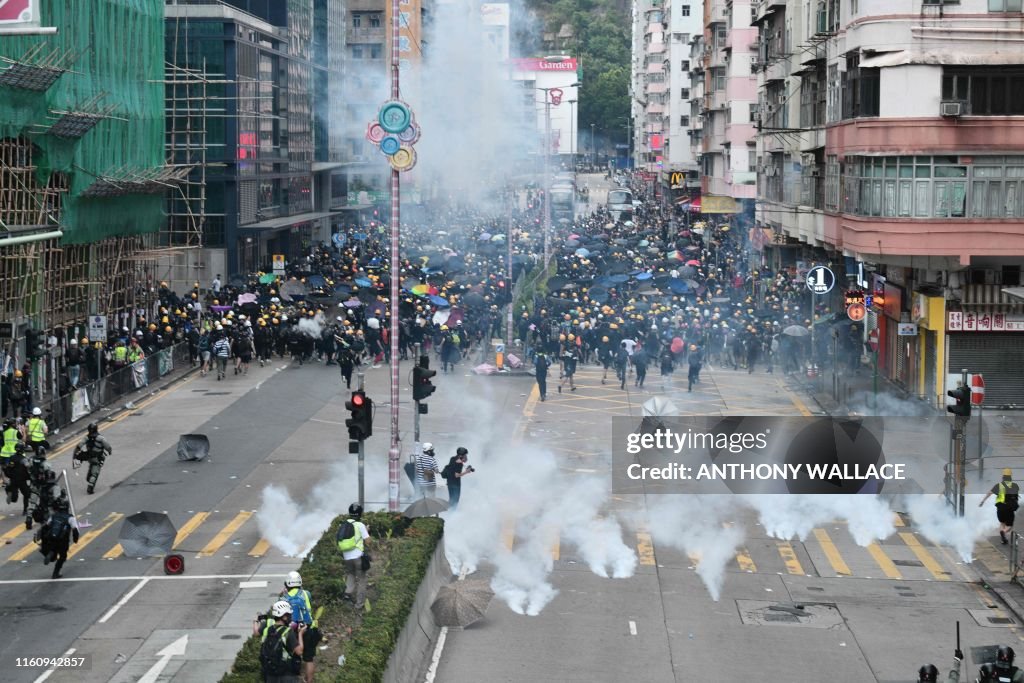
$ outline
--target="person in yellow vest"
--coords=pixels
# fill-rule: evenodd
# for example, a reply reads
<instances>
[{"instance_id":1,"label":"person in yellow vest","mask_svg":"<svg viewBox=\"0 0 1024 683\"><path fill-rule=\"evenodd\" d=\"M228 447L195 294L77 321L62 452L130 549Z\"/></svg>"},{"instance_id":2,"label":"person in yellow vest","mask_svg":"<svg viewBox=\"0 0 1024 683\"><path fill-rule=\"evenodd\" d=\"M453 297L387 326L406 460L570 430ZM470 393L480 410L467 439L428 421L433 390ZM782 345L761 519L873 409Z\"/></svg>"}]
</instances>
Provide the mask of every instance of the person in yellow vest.
<instances>
[{"instance_id":1,"label":"person in yellow vest","mask_svg":"<svg viewBox=\"0 0 1024 683\"><path fill-rule=\"evenodd\" d=\"M48 427L45 421L42 417L42 411L38 406L32 409L32 415L25 424L25 440L29 446L38 454L49 448L49 443L45 440L48 433Z\"/></svg>"},{"instance_id":2,"label":"person in yellow vest","mask_svg":"<svg viewBox=\"0 0 1024 683\"><path fill-rule=\"evenodd\" d=\"M133 364L145 358L145 354L138 341L137 338L133 338L127 350L127 359L130 364Z\"/></svg>"},{"instance_id":3,"label":"person in yellow vest","mask_svg":"<svg viewBox=\"0 0 1024 683\"><path fill-rule=\"evenodd\" d=\"M979 504L979 508L983 506L990 496L995 495L996 499L995 504L998 520L1000 524L1000 536L1003 544L1008 544L1007 533L1011 532L1015 519L1015 513L1019 505L1019 486L1012 479L1012 472L1011 468L1004 468L1002 480L994 486L985 496Z\"/></svg>"},{"instance_id":4,"label":"person in yellow vest","mask_svg":"<svg viewBox=\"0 0 1024 683\"><path fill-rule=\"evenodd\" d=\"M0 445L0 472L2 472L5 488L7 488L11 479L10 473L17 447L19 443L21 436L14 424L14 420L5 420L3 424L2 435L2 445ZM11 503L9 492L7 502Z\"/></svg>"},{"instance_id":5,"label":"person in yellow vest","mask_svg":"<svg viewBox=\"0 0 1024 683\"><path fill-rule=\"evenodd\" d=\"M123 341L118 340L114 349L112 350L111 355L112 364L115 369L123 368L127 364L128 350Z\"/></svg>"}]
</instances>

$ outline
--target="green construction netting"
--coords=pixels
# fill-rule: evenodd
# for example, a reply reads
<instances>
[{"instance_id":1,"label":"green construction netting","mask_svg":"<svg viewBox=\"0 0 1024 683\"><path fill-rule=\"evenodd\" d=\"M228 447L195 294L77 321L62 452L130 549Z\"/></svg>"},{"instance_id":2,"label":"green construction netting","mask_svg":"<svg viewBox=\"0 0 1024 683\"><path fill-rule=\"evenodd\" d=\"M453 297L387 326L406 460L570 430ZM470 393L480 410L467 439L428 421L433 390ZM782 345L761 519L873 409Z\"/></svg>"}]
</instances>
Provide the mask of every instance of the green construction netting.
<instances>
[{"instance_id":1,"label":"green construction netting","mask_svg":"<svg viewBox=\"0 0 1024 683\"><path fill-rule=\"evenodd\" d=\"M71 189L65 199L63 217L64 243L81 244L113 236L156 232L164 222L162 195L132 195L104 198L82 198L78 195L102 174L116 174L118 170L147 171L164 164L164 52L164 0L40 0L41 26L57 26L57 35L4 37L0 44L0 55L19 61L38 42L45 42L44 54L56 49L73 51L79 55L64 75L45 92L0 86L0 138L26 136L43 152L35 158L38 180L43 184L52 171L67 173ZM53 123L49 110L72 111L100 93L106 93L100 104L114 104L113 118L104 119L80 139L70 140L36 132Z\"/></svg>"}]
</instances>

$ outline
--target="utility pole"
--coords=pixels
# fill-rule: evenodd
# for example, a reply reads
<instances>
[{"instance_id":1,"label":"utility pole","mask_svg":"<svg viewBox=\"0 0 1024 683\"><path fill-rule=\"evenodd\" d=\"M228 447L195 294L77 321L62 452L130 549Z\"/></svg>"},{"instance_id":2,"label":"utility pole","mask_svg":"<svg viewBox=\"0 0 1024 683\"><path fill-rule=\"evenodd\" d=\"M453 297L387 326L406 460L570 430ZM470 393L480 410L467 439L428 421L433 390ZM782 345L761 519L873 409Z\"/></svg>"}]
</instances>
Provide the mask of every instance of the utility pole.
<instances>
[{"instance_id":1,"label":"utility pole","mask_svg":"<svg viewBox=\"0 0 1024 683\"><path fill-rule=\"evenodd\" d=\"M513 340L513 319L514 313L513 308L515 303L512 296L513 278L512 250L513 208L515 197L514 185L510 183L508 187L507 225L506 238L507 254L506 283L505 290L508 301L506 307L506 348L510 353Z\"/></svg>"},{"instance_id":2,"label":"utility pole","mask_svg":"<svg viewBox=\"0 0 1024 683\"><path fill-rule=\"evenodd\" d=\"M390 257L390 295L389 299L390 315L391 423L391 445L389 451L389 511L395 512L399 511L400 467L399 413L399 299L400 263L399 253L400 233L400 172L392 167L391 176L391 234ZM400 0L391 0L392 37L391 44L391 100L398 100L400 96L399 79L400 70L399 51L400 25Z\"/></svg>"},{"instance_id":3,"label":"utility pole","mask_svg":"<svg viewBox=\"0 0 1024 683\"><path fill-rule=\"evenodd\" d=\"M595 128L596 124L592 123L590 124L591 130L591 147L592 165L596 167L597 163L597 155L595 141Z\"/></svg>"},{"instance_id":4,"label":"utility pole","mask_svg":"<svg viewBox=\"0 0 1024 683\"><path fill-rule=\"evenodd\" d=\"M358 501L360 507L365 507L365 440L358 441ZM359 371L357 375L357 386L359 391L365 391L365 375L363 371Z\"/></svg>"},{"instance_id":5,"label":"utility pole","mask_svg":"<svg viewBox=\"0 0 1024 683\"><path fill-rule=\"evenodd\" d=\"M544 233L543 239L544 259L544 268L546 269L550 258L549 239L551 228L550 183L550 158L551 136L550 103L549 91L543 89L545 100L545 127L544 150Z\"/></svg>"}]
</instances>

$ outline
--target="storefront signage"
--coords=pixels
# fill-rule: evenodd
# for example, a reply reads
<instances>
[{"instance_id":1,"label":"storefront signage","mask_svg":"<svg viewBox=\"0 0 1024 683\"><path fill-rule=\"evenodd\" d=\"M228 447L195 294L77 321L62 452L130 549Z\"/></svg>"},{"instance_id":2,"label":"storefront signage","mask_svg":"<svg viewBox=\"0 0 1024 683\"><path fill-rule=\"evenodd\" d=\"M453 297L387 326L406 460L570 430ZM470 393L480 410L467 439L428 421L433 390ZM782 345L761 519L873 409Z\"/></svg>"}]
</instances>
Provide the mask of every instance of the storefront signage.
<instances>
[{"instance_id":1,"label":"storefront signage","mask_svg":"<svg viewBox=\"0 0 1024 683\"><path fill-rule=\"evenodd\" d=\"M918 336L918 326L914 323L898 323L897 328L897 336Z\"/></svg>"},{"instance_id":2,"label":"storefront signage","mask_svg":"<svg viewBox=\"0 0 1024 683\"><path fill-rule=\"evenodd\" d=\"M574 58L562 58L558 61L550 60L543 58L519 58L510 60L517 71L577 71L577 60Z\"/></svg>"},{"instance_id":3,"label":"storefront signage","mask_svg":"<svg viewBox=\"0 0 1024 683\"><path fill-rule=\"evenodd\" d=\"M679 189L683 189L685 182L685 173L676 171L670 173L670 185L672 190Z\"/></svg>"},{"instance_id":4,"label":"storefront signage","mask_svg":"<svg viewBox=\"0 0 1024 683\"><path fill-rule=\"evenodd\" d=\"M1024 331L1024 318L1017 316L1012 317L998 313L994 314L957 311L948 311L947 316L947 330L951 332L1011 332Z\"/></svg>"},{"instance_id":5,"label":"storefront signage","mask_svg":"<svg viewBox=\"0 0 1024 683\"><path fill-rule=\"evenodd\" d=\"M865 293L860 290L847 290L845 296L845 301L846 307L856 303L863 304L865 303Z\"/></svg>"},{"instance_id":6,"label":"storefront signage","mask_svg":"<svg viewBox=\"0 0 1024 683\"><path fill-rule=\"evenodd\" d=\"M734 198L727 196L719 196L706 194L702 196L701 211L702 214L734 214L740 212L739 206Z\"/></svg>"},{"instance_id":7,"label":"storefront signage","mask_svg":"<svg viewBox=\"0 0 1024 683\"><path fill-rule=\"evenodd\" d=\"M926 295L914 292L911 313L911 317L916 323L928 317L928 298Z\"/></svg>"},{"instance_id":8,"label":"storefront signage","mask_svg":"<svg viewBox=\"0 0 1024 683\"><path fill-rule=\"evenodd\" d=\"M836 279L834 273L828 268L824 266L816 266L809 270L806 279L806 286L812 293L821 295L826 294L831 291L835 284Z\"/></svg>"},{"instance_id":9,"label":"storefront signage","mask_svg":"<svg viewBox=\"0 0 1024 683\"><path fill-rule=\"evenodd\" d=\"M899 320L902 309L902 298L903 290L899 287L886 282L884 285L884 299L881 303L886 316L894 320Z\"/></svg>"}]
</instances>

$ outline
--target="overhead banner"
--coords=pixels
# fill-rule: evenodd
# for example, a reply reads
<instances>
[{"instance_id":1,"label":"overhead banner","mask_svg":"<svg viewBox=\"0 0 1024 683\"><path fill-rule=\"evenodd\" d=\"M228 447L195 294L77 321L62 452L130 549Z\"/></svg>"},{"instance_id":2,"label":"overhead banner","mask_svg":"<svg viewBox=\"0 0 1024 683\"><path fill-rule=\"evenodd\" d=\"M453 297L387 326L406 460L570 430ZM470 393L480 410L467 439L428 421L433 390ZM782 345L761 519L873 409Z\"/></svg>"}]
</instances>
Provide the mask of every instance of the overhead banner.
<instances>
[{"instance_id":1,"label":"overhead banner","mask_svg":"<svg viewBox=\"0 0 1024 683\"><path fill-rule=\"evenodd\" d=\"M703 194L700 212L703 214L732 214L740 212L740 208L734 198L726 196L722 196Z\"/></svg>"}]
</instances>

